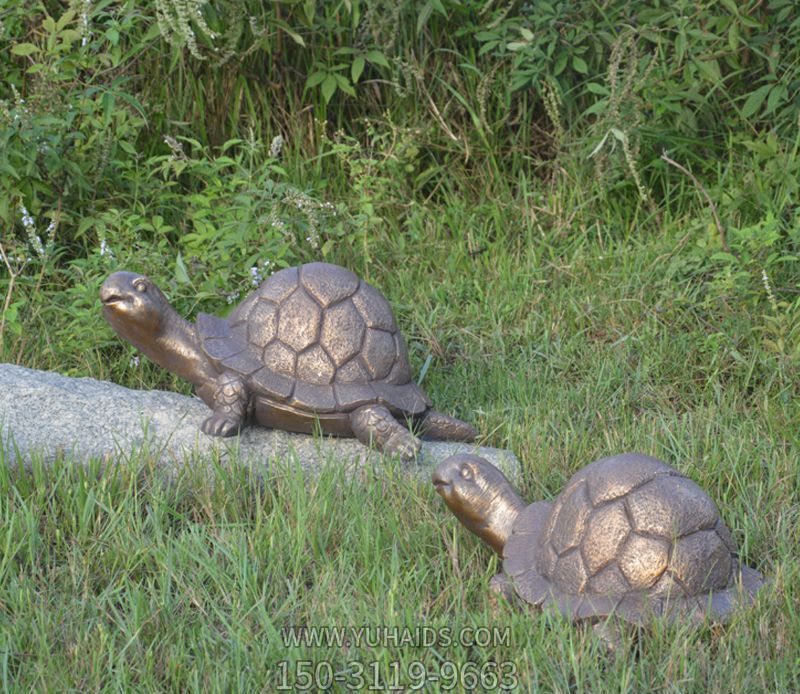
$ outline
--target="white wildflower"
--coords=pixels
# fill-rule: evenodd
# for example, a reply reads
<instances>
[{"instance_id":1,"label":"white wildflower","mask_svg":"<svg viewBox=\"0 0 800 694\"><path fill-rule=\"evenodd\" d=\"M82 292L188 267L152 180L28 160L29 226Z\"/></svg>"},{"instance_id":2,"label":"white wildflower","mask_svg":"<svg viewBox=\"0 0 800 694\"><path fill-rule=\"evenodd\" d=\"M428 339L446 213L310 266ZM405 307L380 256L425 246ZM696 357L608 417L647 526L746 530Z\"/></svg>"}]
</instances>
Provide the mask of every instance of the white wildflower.
<instances>
[{"instance_id":1,"label":"white wildflower","mask_svg":"<svg viewBox=\"0 0 800 694\"><path fill-rule=\"evenodd\" d=\"M187 160L187 156L183 150L183 144L170 135L165 135L162 140L171 148L173 160Z\"/></svg>"},{"instance_id":2,"label":"white wildflower","mask_svg":"<svg viewBox=\"0 0 800 694\"><path fill-rule=\"evenodd\" d=\"M106 257L111 261L115 260L115 255L113 251L107 242L105 238L102 238L100 242L100 254L102 257Z\"/></svg>"},{"instance_id":3,"label":"white wildflower","mask_svg":"<svg viewBox=\"0 0 800 694\"><path fill-rule=\"evenodd\" d=\"M28 211L24 204L20 204L19 208L22 224L25 230L28 242L33 249L40 258L44 259L46 253L40 237L36 232L35 221Z\"/></svg>"},{"instance_id":4,"label":"white wildflower","mask_svg":"<svg viewBox=\"0 0 800 694\"><path fill-rule=\"evenodd\" d=\"M251 282L254 287L258 287L262 283L264 279L262 275L258 266L254 266L250 268Z\"/></svg>"},{"instance_id":5,"label":"white wildflower","mask_svg":"<svg viewBox=\"0 0 800 694\"><path fill-rule=\"evenodd\" d=\"M80 22L81 46L85 46L88 44L91 34L89 26L89 19L91 8L91 0L83 0L81 11Z\"/></svg>"},{"instance_id":6,"label":"white wildflower","mask_svg":"<svg viewBox=\"0 0 800 694\"><path fill-rule=\"evenodd\" d=\"M270 145L269 152L270 157L277 159L280 155L284 141L280 134L275 136L272 140Z\"/></svg>"}]
</instances>

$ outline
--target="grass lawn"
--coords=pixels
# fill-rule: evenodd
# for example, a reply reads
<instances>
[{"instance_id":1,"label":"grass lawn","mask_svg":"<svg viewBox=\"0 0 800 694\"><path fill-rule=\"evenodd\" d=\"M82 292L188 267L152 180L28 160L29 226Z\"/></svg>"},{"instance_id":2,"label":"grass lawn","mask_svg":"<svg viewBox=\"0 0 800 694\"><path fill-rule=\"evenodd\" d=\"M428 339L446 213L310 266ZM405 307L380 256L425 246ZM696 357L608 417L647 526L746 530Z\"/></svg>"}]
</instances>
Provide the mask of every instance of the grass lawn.
<instances>
[{"instance_id":1,"label":"grass lawn","mask_svg":"<svg viewBox=\"0 0 800 694\"><path fill-rule=\"evenodd\" d=\"M346 480L334 466L306 481L284 460L262 485L234 467L214 469L214 481L189 469L174 485L164 486L145 455L101 476L65 460L53 470L17 475L0 465L0 671L3 688L42 691L274 691L280 684L321 686L339 672L336 689L424 685L426 691L469 688L488 689L495 679L534 691L788 692L800 690L800 440L796 366L763 347L763 321L732 296L713 295L686 261L693 242L682 231L690 220L665 220L658 233L609 206L608 217L588 226L570 225L568 185L540 203L464 205L456 196L413 218L416 225L376 240L369 259L338 258L385 291L395 306L417 371L431 354L424 385L437 406L476 424L484 444L511 448L522 461L522 494L529 500L554 497L572 473L598 457L633 449L662 458L699 483L717 503L747 562L772 579L756 604L723 627L655 624L652 629L630 634L617 655L608 655L592 629L571 626L555 615L530 613L491 599L487 586L498 560L456 522L429 484L413 480L394 464L359 479ZM359 646L352 631L348 642L314 646L286 644L288 626L368 628ZM154 370L138 375L130 368L127 385L155 383Z\"/></svg>"}]
</instances>

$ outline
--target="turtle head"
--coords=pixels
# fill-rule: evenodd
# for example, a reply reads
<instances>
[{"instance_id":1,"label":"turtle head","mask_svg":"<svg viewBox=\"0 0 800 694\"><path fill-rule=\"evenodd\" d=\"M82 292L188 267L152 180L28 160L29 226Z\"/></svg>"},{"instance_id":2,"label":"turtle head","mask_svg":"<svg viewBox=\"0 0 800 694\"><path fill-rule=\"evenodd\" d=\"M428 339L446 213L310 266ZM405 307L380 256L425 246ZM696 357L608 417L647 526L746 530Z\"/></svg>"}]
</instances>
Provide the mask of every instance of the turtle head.
<instances>
[{"instance_id":1,"label":"turtle head","mask_svg":"<svg viewBox=\"0 0 800 694\"><path fill-rule=\"evenodd\" d=\"M109 276L102 285L99 293L103 308L103 316L116 333L147 354L147 345L156 337L162 333L165 323L174 312L163 293L145 276L134 272L118 271Z\"/></svg>"},{"instance_id":2,"label":"turtle head","mask_svg":"<svg viewBox=\"0 0 800 694\"><path fill-rule=\"evenodd\" d=\"M435 470L432 480L437 492L461 523L502 556L503 548L519 512L525 505L516 493L511 484L502 472L486 460L478 456L466 454L458 454L447 458Z\"/></svg>"}]
</instances>

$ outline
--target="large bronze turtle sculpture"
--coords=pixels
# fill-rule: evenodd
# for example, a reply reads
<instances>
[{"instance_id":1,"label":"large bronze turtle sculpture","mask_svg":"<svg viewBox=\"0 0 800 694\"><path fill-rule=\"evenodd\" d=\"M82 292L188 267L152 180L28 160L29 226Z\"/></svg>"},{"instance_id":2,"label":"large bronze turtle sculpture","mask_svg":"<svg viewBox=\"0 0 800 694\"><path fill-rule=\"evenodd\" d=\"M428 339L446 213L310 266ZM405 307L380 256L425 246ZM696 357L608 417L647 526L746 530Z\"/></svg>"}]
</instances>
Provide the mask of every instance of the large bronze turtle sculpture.
<instances>
[{"instance_id":1,"label":"large bronze turtle sculpture","mask_svg":"<svg viewBox=\"0 0 800 694\"><path fill-rule=\"evenodd\" d=\"M544 608L552 606L573 621L597 621L613 614L639 625L651 616L724 622L737 606L750 603L765 580L760 573L738 563L735 544L713 501L698 485L662 461L635 452L599 459L574 474L554 503L542 501L527 505L520 499L505 476L487 461L474 455L454 455L443 461L433 474L433 484L459 521L496 551L503 559L503 572L492 580L492 588L509 597L515 594L529 604Z\"/></svg>"},{"instance_id":2,"label":"large bronze turtle sculpture","mask_svg":"<svg viewBox=\"0 0 800 694\"><path fill-rule=\"evenodd\" d=\"M466 423L430 409L431 402L412 379L406 347L390 306L380 292L345 268L325 263L312 263L275 272L225 318L200 313L194 326L179 316L151 280L144 275L123 271L113 273L103 284L100 291L104 317L116 332L159 365L192 383L198 396L214 411L202 424L202 431L213 436L232 436L249 418L270 427L311 434L318 425L324 433L353 437L408 460L416 457L421 443L401 422L432 438L471 441L477 433Z\"/></svg>"}]
</instances>

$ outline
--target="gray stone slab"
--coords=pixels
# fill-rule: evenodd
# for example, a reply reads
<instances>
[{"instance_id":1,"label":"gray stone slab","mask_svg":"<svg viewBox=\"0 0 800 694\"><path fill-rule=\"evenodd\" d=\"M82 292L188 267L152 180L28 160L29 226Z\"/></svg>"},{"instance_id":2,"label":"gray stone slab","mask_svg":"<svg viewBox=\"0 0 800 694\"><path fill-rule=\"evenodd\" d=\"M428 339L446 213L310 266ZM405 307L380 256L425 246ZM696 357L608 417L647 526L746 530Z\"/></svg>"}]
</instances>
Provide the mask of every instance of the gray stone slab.
<instances>
[{"instance_id":1,"label":"gray stone slab","mask_svg":"<svg viewBox=\"0 0 800 694\"><path fill-rule=\"evenodd\" d=\"M165 391L141 391L90 378L71 378L52 372L39 371L8 364L0 364L0 440L7 465L27 467L34 456L46 462L66 454L76 460L101 459L111 464L145 451L170 473L180 466L218 456L223 462L233 459L266 473L271 463L296 461L309 473L331 460L356 470L368 465L375 467L383 464L382 456L354 439L309 436L254 426L247 427L238 437L222 439L205 436L198 427L210 411L199 399ZM454 442L424 441L420 458L416 463L398 464L411 473L427 476L441 460L455 453L470 452L483 456L502 469L512 480L519 475L519 462L510 451Z\"/></svg>"}]
</instances>

